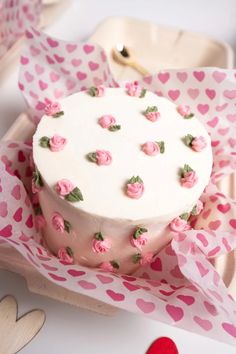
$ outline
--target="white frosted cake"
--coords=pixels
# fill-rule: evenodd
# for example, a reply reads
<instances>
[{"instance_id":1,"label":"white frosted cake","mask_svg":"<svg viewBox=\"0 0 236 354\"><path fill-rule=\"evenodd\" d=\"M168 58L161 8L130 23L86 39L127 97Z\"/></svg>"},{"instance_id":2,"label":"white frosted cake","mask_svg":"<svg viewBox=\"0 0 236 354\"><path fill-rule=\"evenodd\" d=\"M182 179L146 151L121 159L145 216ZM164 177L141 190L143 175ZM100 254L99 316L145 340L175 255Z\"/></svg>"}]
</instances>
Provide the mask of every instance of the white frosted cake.
<instances>
[{"instance_id":1,"label":"white frosted cake","mask_svg":"<svg viewBox=\"0 0 236 354\"><path fill-rule=\"evenodd\" d=\"M212 155L210 139L204 127L185 105L177 106L166 99L144 90L134 84L130 84L125 88L113 88L93 87L89 90L71 95L58 103L48 103L45 109L45 114L39 124L33 139L33 157L36 168L33 182L34 192L39 192L40 209L46 221L42 223L45 242L49 249L65 263L76 263L91 267L100 267L106 270L131 273L139 266L151 261L154 254L170 241L174 232L184 231L190 228L187 219L193 214L200 212L202 205L198 200L209 180L212 166Z\"/></svg>"}]
</instances>

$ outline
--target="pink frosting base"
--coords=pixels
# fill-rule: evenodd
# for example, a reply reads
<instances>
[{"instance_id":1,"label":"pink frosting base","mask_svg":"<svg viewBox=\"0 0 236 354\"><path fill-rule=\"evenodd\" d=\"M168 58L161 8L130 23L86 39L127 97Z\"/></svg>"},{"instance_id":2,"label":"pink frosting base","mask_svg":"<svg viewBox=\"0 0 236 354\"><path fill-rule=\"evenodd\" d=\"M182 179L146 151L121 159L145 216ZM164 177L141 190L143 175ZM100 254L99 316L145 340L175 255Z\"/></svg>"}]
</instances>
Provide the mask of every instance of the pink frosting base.
<instances>
[{"instance_id":1,"label":"pink frosting base","mask_svg":"<svg viewBox=\"0 0 236 354\"><path fill-rule=\"evenodd\" d=\"M45 186L39 194L40 204L48 226L44 227L44 238L50 250L56 255L61 247L69 247L73 250L75 263L90 267L99 267L103 262L115 260L119 263L120 267L118 272L130 274L140 267L140 263L134 264L131 257L138 253L144 255L150 252L158 252L170 241L173 235L168 226L168 221L161 223L157 220L143 221L142 225L148 229L148 241L145 246L141 246L141 251L130 244L130 238L138 225L134 222L129 220L111 219L89 214L81 210L74 208L73 205L63 200ZM100 231L111 241L112 247L106 253L94 253L93 248L94 234ZM60 213L64 219L69 220L72 227L70 234L66 232L62 233L54 229L52 223L52 217L55 212Z\"/></svg>"}]
</instances>

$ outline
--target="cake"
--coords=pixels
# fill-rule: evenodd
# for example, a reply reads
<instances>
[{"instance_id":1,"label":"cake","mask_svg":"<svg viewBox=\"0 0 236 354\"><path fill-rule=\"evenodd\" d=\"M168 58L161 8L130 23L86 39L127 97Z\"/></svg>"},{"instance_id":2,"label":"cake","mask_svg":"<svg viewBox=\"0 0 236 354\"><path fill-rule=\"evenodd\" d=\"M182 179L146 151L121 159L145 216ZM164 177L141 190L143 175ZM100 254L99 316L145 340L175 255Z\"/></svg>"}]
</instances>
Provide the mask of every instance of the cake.
<instances>
[{"instance_id":1,"label":"cake","mask_svg":"<svg viewBox=\"0 0 236 354\"><path fill-rule=\"evenodd\" d=\"M201 212L202 204L199 198L209 181L212 167L212 155L210 137L202 124L185 104L178 106L166 99L141 88L136 84L129 84L124 88L116 88L92 87L88 90L74 94L58 102L47 101L44 114L33 138L33 158L36 168L33 180L33 192L38 193L40 206L37 210L42 220L43 237L50 251L66 264L72 263L130 274L140 266L150 262L155 254L168 243L176 232L181 232L191 228L188 221L190 216Z\"/></svg>"}]
</instances>

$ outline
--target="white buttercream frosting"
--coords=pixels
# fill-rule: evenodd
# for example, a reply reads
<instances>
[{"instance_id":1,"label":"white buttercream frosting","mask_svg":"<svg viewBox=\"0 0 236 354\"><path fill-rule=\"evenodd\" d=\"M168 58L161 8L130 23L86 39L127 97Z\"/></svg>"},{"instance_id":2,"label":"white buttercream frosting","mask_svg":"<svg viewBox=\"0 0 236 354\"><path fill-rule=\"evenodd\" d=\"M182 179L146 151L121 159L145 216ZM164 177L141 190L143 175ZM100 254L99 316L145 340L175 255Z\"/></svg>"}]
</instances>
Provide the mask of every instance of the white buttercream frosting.
<instances>
[{"instance_id":1,"label":"white buttercream frosting","mask_svg":"<svg viewBox=\"0 0 236 354\"><path fill-rule=\"evenodd\" d=\"M124 88L109 88L103 97L92 97L86 92L81 92L70 96L60 102L64 115L58 118L44 116L38 126L33 141L33 151L35 163L47 185L53 190L57 181L64 178L68 179L81 189L85 201L73 203L74 207L91 214L103 217L131 220L164 219L178 215L192 207L199 197L209 180L212 164L212 156L210 139L206 130L196 117L185 119L177 112L176 105L166 99L149 92L142 98L129 96ZM140 199L131 199L125 195L125 185L132 176L140 176L144 183L145 191ZM179 180L179 170L185 164L190 165L196 172L199 178L198 183L191 189L181 187ZM40 146L39 141L42 136L52 137L55 133L67 139L67 144L61 152L53 152ZM87 154L97 150L108 150L112 156L112 163L108 166L99 166L86 158ZM185 145L181 138L188 134L195 136L203 136L207 142L207 146L202 152L196 152ZM142 151L142 145L147 141L165 141L165 153L149 156ZM98 124L98 119L105 114L114 116L117 124L121 125L121 129L113 132L103 128ZM144 116L144 112L148 106L157 106L161 117L155 122L151 122Z\"/></svg>"}]
</instances>

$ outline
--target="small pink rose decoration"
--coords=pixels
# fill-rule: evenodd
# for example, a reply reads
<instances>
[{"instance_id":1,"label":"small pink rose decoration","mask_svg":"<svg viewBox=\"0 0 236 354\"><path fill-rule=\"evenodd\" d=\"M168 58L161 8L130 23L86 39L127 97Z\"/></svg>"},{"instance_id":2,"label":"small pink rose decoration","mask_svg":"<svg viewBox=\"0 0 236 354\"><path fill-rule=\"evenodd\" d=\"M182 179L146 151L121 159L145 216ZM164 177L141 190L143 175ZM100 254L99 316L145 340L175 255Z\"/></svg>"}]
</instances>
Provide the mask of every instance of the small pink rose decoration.
<instances>
[{"instance_id":1,"label":"small pink rose decoration","mask_svg":"<svg viewBox=\"0 0 236 354\"><path fill-rule=\"evenodd\" d=\"M169 226L171 230L171 231L176 232L182 232L186 230L186 227L188 230L188 227L187 220L184 219L179 216L175 218L174 218L169 225Z\"/></svg>"},{"instance_id":2,"label":"small pink rose decoration","mask_svg":"<svg viewBox=\"0 0 236 354\"><path fill-rule=\"evenodd\" d=\"M57 212L55 212L52 217L52 225L55 230L62 233L63 231L64 233L64 220L62 216Z\"/></svg>"},{"instance_id":3,"label":"small pink rose decoration","mask_svg":"<svg viewBox=\"0 0 236 354\"><path fill-rule=\"evenodd\" d=\"M63 150L65 146L67 143L67 139L62 137L59 135L56 134L50 138L46 137L48 136L43 136L39 141L40 146L44 148L48 148L53 152L57 152Z\"/></svg>"},{"instance_id":4,"label":"small pink rose decoration","mask_svg":"<svg viewBox=\"0 0 236 354\"><path fill-rule=\"evenodd\" d=\"M189 165L185 164L184 168L182 169L180 182L182 187L188 188L192 188L198 181L198 177L196 173Z\"/></svg>"},{"instance_id":5,"label":"small pink rose decoration","mask_svg":"<svg viewBox=\"0 0 236 354\"><path fill-rule=\"evenodd\" d=\"M55 187L56 192L61 196L65 198L67 201L72 202L83 201L83 196L79 188L78 187L74 187L73 183L67 179L60 179L62 180L58 181Z\"/></svg>"},{"instance_id":6,"label":"small pink rose decoration","mask_svg":"<svg viewBox=\"0 0 236 354\"><path fill-rule=\"evenodd\" d=\"M178 106L177 109L178 113L183 117L186 119L189 119L193 117L194 115L191 111L189 106L187 105L182 104Z\"/></svg>"},{"instance_id":7,"label":"small pink rose decoration","mask_svg":"<svg viewBox=\"0 0 236 354\"><path fill-rule=\"evenodd\" d=\"M198 137L195 137L192 141L191 145L192 149L196 151L197 152L199 152L206 148L207 144L205 138L202 136Z\"/></svg>"},{"instance_id":8,"label":"small pink rose decoration","mask_svg":"<svg viewBox=\"0 0 236 354\"><path fill-rule=\"evenodd\" d=\"M141 259L140 260L140 265L143 265L141 266L145 265L150 264L153 259L154 254L152 253L154 252L147 252L146 254L142 255Z\"/></svg>"},{"instance_id":9,"label":"small pink rose decoration","mask_svg":"<svg viewBox=\"0 0 236 354\"><path fill-rule=\"evenodd\" d=\"M32 193L35 194L41 191L42 187L43 187L43 183L40 173L36 170L37 171L33 172L32 187Z\"/></svg>"},{"instance_id":10,"label":"small pink rose decoration","mask_svg":"<svg viewBox=\"0 0 236 354\"><path fill-rule=\"evenodd\" d=\"M160 117L160 112L158 112L158 110L157 106L148 106L144 113L145 116L148 120L152 122L156 122Z\"/></svg>"},{"instance_id":11,"label":"small pink rose decoration","mask_svg":"<svg viewBox=\"0 0 236 354\"><path fill-rule=\"evenodd\" d=\"M105 87L101 85L97 85L99 86L93 86L89 88L88 92L91 96L96 97L100 97L104 96L105 92Z\"/></svg>"},{"instance_id":12,"label":"small pink rose decoration","mask_svg":"<svg viewBox=\"0 0 236 354\"><path fill-rule=\"evenodd\" d=\"M100 166L105 165L110 165L112 161L112 157L110 152L106 150L96 150L96 152L94 152L87 154L87 156L88 160L95 163Z\"/></svg>"},{"instance_id":13,"label":"small pink rose decoration","mask_svg":"<svg viewBox=\"0 0 236 354\"><path fill-rule=\"evenodd\" d=\"M59 195L64 196L68 195L74 188L74 186L72 182L67 179L61 179L61 180L57 182L56 187L56 191Z\"/></svg>"},{"instance_id":14,"label":"small pink rose decoration","mask_svg":"<svg viewBox=\"0 0 236 354\"><path fill-rule=\"evenodd\" d=\"M61 109L60 103L56 102L50 102L52 103L48 103L45 107L44 110L46 115L51 116L55 118L57 118L61 116L62 115L64 115L64 113Z\"/></svg>"},{"instance_id":15,"label":"small pink rose decoration","mask_svg":"<svg viewBox=\"0 0 236 354\"><path fill-rule=\"evenodd\" d=\"M116 123L116 119L111 115L104 115L99 118L98 122L102 128L108 128Z\"/></svg>"},{"instance_id":16,"label":"small pink rose decoration","mask_svg":"<svg viewBox=\"0 0 236 354\"><path fill-rule=\"evenodd\" d=\"M115 272L119 269L119 265L117 261L113 260L111 261L106 261L101 263L99 267L101 269L108 272Z\"/></svg>"},{"instance_id":17,"label":"small pink rose decoration","mask_svg":"<svg viewBox=\"0 0 236 354\"><path fill-rule=\"evenodd\" d=\"M151 263L152 260L154 255L153 252L147 252L147 253L143 255L140 253L136 253L138 254L133 255L132 259L135 264L139 263L141 265L145 265Z\"/></svg>"},{"instance_id":18,"label":"small pink rose decoration","mask_svg":"<svg viewBox=\"0 0 236 354\"><path fill-rule=\"evenodd\" d=\"M73 264L74 261L73 256L73 252L71 248L69 247L65 247L67 248L61 247L63 248L60 248L57 255L60 261L66 264Z\"/></svg>"},{"instance_id":19,"label":"small pink rose decoration","mask_svg":"<svg viewBox=\"0 0 236 354\"><path fill-rule=\"evenodd\" d=\"M154 156L160 153L164 153L165 149L165 145L164 141L154 142L148 141L141 146L142 150L146 155L150 156Z\"/></svg>"},{"instance_id":20,"label":"small pink rose decoration","mask_svg":"<svg viewBox=\"0 0 236 354\"><path fill-rule=\"evenodd\" d=\"M129 96L142 98L144 97L146 93L146 89L141 88L138 83L139 82L135 81L132 83L127 83L125 86L127 90L127 92Z\"/></svg>"},{"instance_id":21,"label":"small pink rose decoration","mask_svg":"<svg viewBox=\"0 0 236 354\"><path fill-rule=\"evenodd\" d=\"M69 221L64 219L60 213L56 212L54 212L51 220L53 228L57 231L61 233L63 233L65 230L68 234L71 230L71 225Z\"/></svg>"},{"instance_id":22,"label":"small pink rose decoration","mask_svg":"<svg viewBox=\"0 0 236 354\"><path fill-rule=\"evenodd\" d=\"M111 243L109 239L108 238L104 238L103 234L100 232L99 232L95 234L92 246L93 252L98 253L104 253L108 251L111 247Z\"/></svg>"},{"instance_id":23,"label":"small pink rose decoration","mask_svg":"<svg viewBox=\"0 0 236 354\"><path fill-rule=\"evenodd\" d=\"M141 250L142 246L145 246L148 241L148 233L147 235L148 230L146 228L140 227L138 228L137 228L133 234L130 239L130 242L132 246L137 248Z\"/></svg>"},{"instance_id":24,"label":"small pink rose decoration","mask_svg":"<svg viewBox=\"0 0 236 354\"><path fill-rule=\"evenodd\" d=\"M187 134L184 138L184 141L187 146L191 147L194 151L199 152L206 148L207 144L206 139L202 136L197 137L193 137L191 134Z\"/></svg>"},{"instance_id":25,"label":"small pink rose decoration","mask_svg":"<svg viewBox=\"0 0 236 354\"><path fill-rule=\"evenodd\" d=\"M46 225L46 221L43 215L41 214L39 214L35 216L35 222L36 230L39 231L43 229Z\"/></svg>"},{"instance_id":26,"label":"small pink rose decoration","mask_svg":"<svg viewBox=\"0 0 236 354\"><path fill-rule=\"evenodd\" d=\"M153 156L157 155L160 151L159 145L154 142L148 141L142 145L142 150L146 155Z\"/></svg>"},{"instance_id":27,"label":"small pink rose decoration","mask_svg":"<svg viewBox=\"0 0 236 354\"><path fill-rule=\"evenodd\" d=\"M133 199L138 199L143 195L144 191L144 185L142 179L138 176L134 177L134 175L128 182L126 186L126 192L127 196Z\"/></svg>"},{"instance_id":28,"label":"small pink rose decoration","mask_svg":"<svg viewBox=\"0 0 236 354\"><path fill-rule=\"evenodd\" d=\"M67 139L60 136L56 134L51 138L50 138L49 142L50 146L50 150L54 152L57 152L63 150L67 142Z\"/></svg>"},{"instance_id":29,"label":"small pink rose decoration","mask_svg":"<svg viewBox=\"0 0 236 354\"><path fill-rule=\"evenodd\" d=\"M191 212L192 215L199 215L203 209L203 202L199 199L196 204L193 208Z\"/></svg>"}]
</instances>

